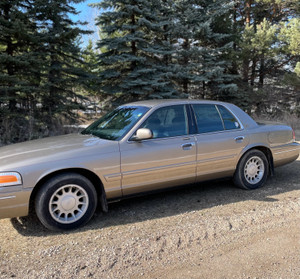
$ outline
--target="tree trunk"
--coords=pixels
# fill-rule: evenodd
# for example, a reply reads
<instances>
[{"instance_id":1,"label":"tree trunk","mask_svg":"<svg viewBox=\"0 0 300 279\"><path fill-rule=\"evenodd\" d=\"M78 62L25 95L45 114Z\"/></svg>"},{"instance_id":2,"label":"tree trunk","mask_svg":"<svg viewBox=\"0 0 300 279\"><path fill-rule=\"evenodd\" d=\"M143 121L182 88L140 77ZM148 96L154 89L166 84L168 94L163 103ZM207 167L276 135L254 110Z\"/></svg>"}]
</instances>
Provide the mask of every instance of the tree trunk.
<instances>
[{"instance_id":1,"label":"tree trunk","mask_svg":"<svg viewBox=\"0 0 300 279\"><path fill-rule=\"evenodd\" d=\"M135 56L136 56L137 51L136 42L134 41L131 42L131 47L132 55ZM131 23L133 26L136 25L136 21L134 13L131 17ZM134 70L135 69L137 65L136 66L136 61L132 61L131 66L131 70ZM132 28L131 33L132 34L136 33L135 32Z\"/></svg>"},{"instance_id":2,"label":"tree trunk","mask_svg":"<svg viewBox=\"0 0 300 279\"><path fill-rule=\"evenodd\" d=\"M50 69L48 75L48 81L50 85L45 99L44 100L43 106L44 106L47 113L47 117L46 122L50 131L54 126L54 115L58 102L57 104L58 91L56 83L57 83L57 78L58 78L60 74L58 68L59 68L59 64L58 59L55 52L55 48L52 44L52 46L50 46Z\"/></svg>"},{"instance_id":3,"label":"tree trunk","mask_svg":"<svg viewBox=\"0 0 300 279\"><path fill-rule=\"evenodd\" d=\"M247 0L245 4L246 21L246 25L249 26L251 21L251 10L252 0Z\"/></svg>"},{"instance_id":4,"label":"tree trunk","mask_svg":"<svg viewBox=\"0 0 300 279\"><path fill-rule=\"evenodd\" d=\"M251 86L254 86L254 82L256 75L256 69L257 61L256 57L254 57L252 62L251 71L251 75L250 82Z\"/></svg>"},{"instance_id":5,"label":"tree trunk","mask_svg":"<svg viewBox=\"0 0 300 279\"><path fill-rule=\"evenodd\" d=\"M235 3L233 13L233 31L234 37L237 33L237 10L238 6L237 3ZM238 73L238 67L237 63L236 58L234 57L232 62L232 67L231 71L232 73L237 75ZM234 38L233 46L234 56L235 56L236 56L237 48L237 44L235 39Z\"/></svg>"},{"instance_id":6,"label":"tree trunk","mask_svg":"<svg viewBox=\"0 0 300 279\"><path fill-rule=\"evenodd\" d=\"M205 99L206 93L205 95L206 87L205 81L203 81L202 86L202 99Z\"/></svg>"},{"instance_id":7,"label":"tree trunk","mask_svg":"<svg viewBox=\"0 0 300 279\"><path fill-rule=\"evenodd\" d=\"M166 66L168 66L170 59L170 55L166 54L163 56L163 61ZM165 42L169 42L169 37L166 35L168 27L167 25L164 25L163 29L164 31L164 38Z\"/></svg>"},{"instance_id":8,"label":"tree trunk","mask_svg":"<svg viewBox=\"0 0 300 279\"><path fill-rule=\"evenodd\" d=\"M184 78L183 81L183 85L182 83L183 88L183 92L187 94L188 94L188 90L189 80L188 78ZM183 49L187 51L189 50L190 46L189 38L188 40L187 37L184 41L183 45ZM184 68L185 67L187 67L189 63L189 59L187 55L185 54L183 61Z\"/></svg>"},{"instance_id":9,"label":"tree trunk","mask_svg":"<svg viewBox=\"0 0 300 279\"><path fill-rule=\"evenodd\" d=\"M264 54L263 54L260 60L259 78L259 87L263 87L265 75L265 63Z\"/></svg>"},{"instance_id":10,"label":"tree trunk","mask_svg":"<svg viewBox=\"0 0 300 279\"><path fill-rule=\"evenodd\" d=\"M249 60L246 58L244 58L243 61L243 68L242 73L243 77L243 81L248 83L249 77Z\"/></svg>"},{"instance_id":11,"label":"tree trunk","mask_svg":"<svg viewBox=\"0 0 300 279\"><path fill-rule=\"evenodd\" d=\"M245 20L246 26L250 26L251 20L251 8L252 0L246 0L245 5ZM243 64L243 81L248 83L249 79L249 63L250 63L249 59L245 58L244 57Z\"/></svg>"},{"instance_id":12,"label":"tree trunk","mask_svg":"<svg viewBox=\"0 0 300 279\"><path fill-rule=\"evenodd\" d=\"M7 94L9 99L9 110L12 111L16 111L16 107L17 103L16 98L16 93L14 89L11 89L15 86L10 82L6 85L10 88L9 89ZM11 36L6 36L5 41L7 42L5 51L8 56L13 57L14 53L14 49L12 40ZM10 12L11 6L10 4L6 4L3 11L4 13L4 17L8 22L10 19ZM12 77L15 73L13 64L8 62L6 65L7 74Z\"/></svg>"}]
</instances>

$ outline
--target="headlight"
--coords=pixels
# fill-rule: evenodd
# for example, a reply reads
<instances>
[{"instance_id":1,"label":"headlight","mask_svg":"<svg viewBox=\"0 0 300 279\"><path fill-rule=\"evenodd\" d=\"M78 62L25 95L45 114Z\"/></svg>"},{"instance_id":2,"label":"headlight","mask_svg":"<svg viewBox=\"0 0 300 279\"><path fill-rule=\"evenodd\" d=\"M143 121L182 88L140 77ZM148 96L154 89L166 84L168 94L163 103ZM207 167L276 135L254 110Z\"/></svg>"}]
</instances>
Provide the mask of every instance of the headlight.
<instances>
[{"instance_id":1,"label":"headlight","mask_svg":"<svg viewBox=\"0 0 300 279\"><path fill-rule=\"evenodd\" d=\"M21 185L22 183L22 179L20 174L16 172L7 172L3 173L0 173L0 187L7 186L12 186Z\"/></svg>"}]
</instances>

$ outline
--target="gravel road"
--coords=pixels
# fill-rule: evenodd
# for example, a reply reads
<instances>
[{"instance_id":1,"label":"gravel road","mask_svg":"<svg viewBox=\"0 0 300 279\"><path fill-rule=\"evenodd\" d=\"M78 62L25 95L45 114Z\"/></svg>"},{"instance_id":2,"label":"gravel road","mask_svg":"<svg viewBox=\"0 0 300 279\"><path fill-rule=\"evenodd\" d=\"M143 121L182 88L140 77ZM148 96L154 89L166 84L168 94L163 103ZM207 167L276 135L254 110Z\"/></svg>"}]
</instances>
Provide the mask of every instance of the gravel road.
<instances>
[{"instance_id":1,"label":"gravel road","mask_svg":"<svg viewBox=\"0 0 300 279\"><path fill-rule=\"evenodd\" d=\"M270 177L265 187L254 191L246 191L234 187L231 181L212 182L199 184L145 197L126 200L109 205L109 212L105 214L99 211L86 227L72 232L64 233L52 233L43 228L34 216L15 219L0 220L0 278L149 278L161 278L165 279L186 278L300 278L300 157L295 163L276 169L275 177Z\"/></svg>"}]
</instances>

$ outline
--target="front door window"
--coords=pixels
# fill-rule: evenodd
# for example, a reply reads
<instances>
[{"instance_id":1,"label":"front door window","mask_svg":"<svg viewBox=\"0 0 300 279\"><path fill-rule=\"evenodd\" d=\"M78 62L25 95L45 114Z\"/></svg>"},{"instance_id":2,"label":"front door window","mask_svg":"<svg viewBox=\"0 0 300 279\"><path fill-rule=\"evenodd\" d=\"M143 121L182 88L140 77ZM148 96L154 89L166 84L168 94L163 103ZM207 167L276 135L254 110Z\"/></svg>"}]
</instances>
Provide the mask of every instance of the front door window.
<instances>
[{"instance_id":1,"label":"front door window","mask_svg":"<svg viewBox=\"0 0 300 279\"><path fill-rule=\"evenodd\" d=\"M153 134L153 138L161 138L188 135L188 123L186 109L185 105L176 105L160 108L153 112L143 124L142 124L141 128L147 128L151 130Z\"/></svg>"}]
</instances>

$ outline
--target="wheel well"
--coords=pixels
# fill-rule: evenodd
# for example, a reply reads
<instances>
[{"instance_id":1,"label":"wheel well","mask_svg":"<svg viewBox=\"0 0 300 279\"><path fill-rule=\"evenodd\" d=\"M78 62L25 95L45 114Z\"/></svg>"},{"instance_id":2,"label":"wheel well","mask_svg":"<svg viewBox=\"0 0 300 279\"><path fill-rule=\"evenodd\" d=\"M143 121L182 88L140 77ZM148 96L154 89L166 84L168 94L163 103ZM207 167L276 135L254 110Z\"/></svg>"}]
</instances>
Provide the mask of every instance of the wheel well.
<instances>
[{"instance_id":1,"label":"wheel well","mask_svg":"<svg viewBox=\"0 0 300 279\"><path fill-rule=\"evenodd\" d=\"M31 213L34 209L34 201L37 193L43 184L48 180L57 175L65 173L74 173L79 174L85 177L91 181L95 188L98 197L103 197L104 189L102 182L98 176L94 173L88 170L79 168L72 168L70 169L65 169L57 171L54 172L47 175L40 180L35 186L32 192L30 197L29 210ZM97 201L101 202L101 198Z\"/></svg>"},{"instance_id":2,"label":"wheel well","mask_svg":"<svg viewBox=\"0 0 300 279\"><path fill-rule=\"evenodd\" d=\"M247 153L249 150L253 150L255 149L260 151L264 153L269 163L269 170L271 175L275 174L274 173L274 166L273 157L270 149L266 147L262 146L256 146L252 148L248 150L247 149Z\"/></svg>"}]
</instances>

